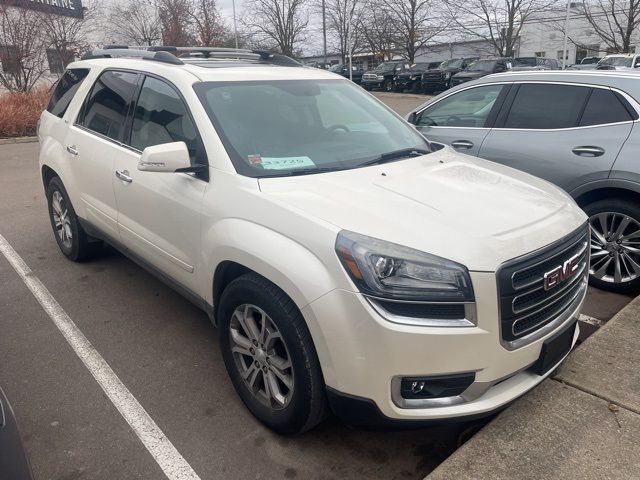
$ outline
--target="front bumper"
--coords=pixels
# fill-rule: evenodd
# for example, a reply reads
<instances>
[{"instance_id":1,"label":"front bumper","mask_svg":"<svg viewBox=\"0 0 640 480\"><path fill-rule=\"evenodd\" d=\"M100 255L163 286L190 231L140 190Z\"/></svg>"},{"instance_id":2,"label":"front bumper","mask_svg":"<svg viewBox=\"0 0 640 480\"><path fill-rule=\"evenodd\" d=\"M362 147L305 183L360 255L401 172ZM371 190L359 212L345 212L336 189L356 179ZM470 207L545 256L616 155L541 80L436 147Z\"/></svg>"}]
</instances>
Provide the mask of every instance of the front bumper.
<instances>
[{"instance_id":1,"label":"front bumper","mask_svg":"<svg viewBox=\"0 0 640 480\"><path fill-rule=\"evenodd\" d=\"M361 83L360 84L365 87L372 88L382 88L384 83L384 81L372 80L366 79L362 79Z\"/></svg>"},{"instance_id":2,"label":"front bumper","mask_svg":"<svg viewBox=\"0 0 640 480\"><path fill-rule=\"evenodd\" d=\"M476 305L477 325L472 327L433 327L411 326L392 323L380 316L362 295L344 290L335 290L308 305L302 311L312 331L327 386L337 410L345 411L335 399L348 398L351 405L355 401L368 403L368 410L378 412L385 421L399 419L400 423L434 421L465 417L485 416L506 405L540 383L553 369L541 376L528 369L539 359L544 341L577 319L586 291L586 285L577 303L566 316L567 320L544 336L518 349L509 351L501 345L496 279L495 274L472 272L471 276L478 301ZM397 379L403 376L431 376L456 374L474 371L476 379L469 389L477 393L460 399L431 403L428 407L409 408L398 400ZM344 418L349 423L361 423L356 419ZM578 331L576 327L573 342L577 340Z\"/></svg>"}]
</instances>

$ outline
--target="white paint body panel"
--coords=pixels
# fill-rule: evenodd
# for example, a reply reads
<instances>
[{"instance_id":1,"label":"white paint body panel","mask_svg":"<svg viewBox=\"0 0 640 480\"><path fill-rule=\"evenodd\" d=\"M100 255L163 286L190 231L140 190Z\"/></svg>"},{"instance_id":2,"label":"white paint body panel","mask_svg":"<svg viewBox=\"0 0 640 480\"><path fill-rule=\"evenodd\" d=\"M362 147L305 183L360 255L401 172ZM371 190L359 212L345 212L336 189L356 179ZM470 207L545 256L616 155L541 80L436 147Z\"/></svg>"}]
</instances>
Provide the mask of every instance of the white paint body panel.
<instances>
[{"instance_id":1,"label":"white paint body panel","mask_svg":"<svg viewBox=\"0 0 640 480\"><path fill-rule=\"evenodd\" d=\"M544 378L523 372L495 387L473 403L430 409L400 409L390 399L390 381L393 376L477 371L481 381L496 380L534 363L545 337L513 352L500 346L498 300L495 272L502 263L550 244L583 225L587 218L570 197L549 183L501 165L460 154L448 148L428 155L383 165L331 173L259 180L238 175L191 86L201 80L236 81L243 79L342 78L314 68L254 67L207 69L191 66L179 67L147 61L116 59L79 62L72 67L88 66L93 69L61 121L46 112L42 114L40 163L53 169L60 176L80 217L93 221L100 219L85 204L91 202L117 218L116 238L149 263L211 304L213 276L219 263L233 260L259 273L283 289L299 307L311 331L327 385L342 392L371 399L387 417L407 419L445 418L489 411L516 398ZM209 183L184 174L137 171L140 153L118 146L107 148L96 136L89 150L106 161L98 167L79 167L64 154L63 140L99 70L107 66L151 72L170 80L183 94L203 140L210 166ZM404 245L462 263L470 270L477 306L478 326L470 328L430 328L393 324L380 317L359 293L339 262L334 249L337 234L342 228ZM127 169L134 181L127 185L114 176L115 169ZM115 198L117 211L104 205ZM114 224L99 224L113 232ZM106 194L111 184L113 197Z\"/></svg>"}]
</instances>

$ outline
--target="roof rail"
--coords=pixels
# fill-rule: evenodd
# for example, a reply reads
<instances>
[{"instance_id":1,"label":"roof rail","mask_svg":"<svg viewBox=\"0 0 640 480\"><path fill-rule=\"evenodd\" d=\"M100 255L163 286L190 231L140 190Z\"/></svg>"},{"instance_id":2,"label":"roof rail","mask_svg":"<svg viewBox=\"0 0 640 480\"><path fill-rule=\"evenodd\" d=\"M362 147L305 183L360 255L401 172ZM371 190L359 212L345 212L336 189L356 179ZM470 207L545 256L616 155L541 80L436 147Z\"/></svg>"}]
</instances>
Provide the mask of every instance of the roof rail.
<instances>
[{"instance_id":1,"label":"roof rail","mask_svg":"<svg viewBox=\"0 0 640 480\"><path fill-rule=\"evenodd\" d=\"M132 49L126 46L122 47L118 46L118 48L106 48L93 50L86 53L80 58L84 60L102 58L140 58L144 60L151 60L176 65L183 65L184 63L174 55L165 51L150 51L138 49Z\"/></svg>"},{"instance_id":2,"label":"roof rail","mask_svg":"<svg viewBox=\"0 0 640 480\"><path fill-rule=\"evenodd\" d=\"M157 61L177 65L185 64L181 59L193 58L206 59L251 60L275 65L288 66L303 66L302 64L287 56L263 50L251 49L238 49L219 47L186 47L164 46L135 46L109 45L83 54L82 59L111 58L138 58Z\"/></svg>"}]
</instances>

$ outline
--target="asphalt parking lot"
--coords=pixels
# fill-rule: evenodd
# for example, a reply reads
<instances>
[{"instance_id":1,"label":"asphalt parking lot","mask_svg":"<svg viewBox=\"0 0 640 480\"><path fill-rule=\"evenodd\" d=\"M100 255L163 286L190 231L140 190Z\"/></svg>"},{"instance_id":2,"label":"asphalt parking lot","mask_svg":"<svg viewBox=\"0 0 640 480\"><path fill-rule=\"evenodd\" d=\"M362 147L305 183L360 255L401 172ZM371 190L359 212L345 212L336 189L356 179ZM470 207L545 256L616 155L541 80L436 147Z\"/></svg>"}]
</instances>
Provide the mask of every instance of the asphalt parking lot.
<instances>
[{"instance_id":1,"label":"asphalt parking lot","mask_svg":"<svg viewBox=\"0 0 640 480\"><path fill-rule=\"evenodd\" d=\"M466 424L415 430L387 432L348 428L332 418L311 432L295 437L282 437L269 432L250 415L232 389L217 347L217 334L205 314L121 255L108 248L100 258L87 263L71 263L59 251L52 235L37 165L38 143L0 145L0 233L33 272L27 275L39 279L200 479L227 478L324 478L422 478L451 453L472 425ZM65 480L86 479L164 479L161 469L4 256L0 255L0 383L13 405L37 479ZM606 321L631 298L592 290L584 314ZM380 98L403 115L426 98L422 96L379 94Z\"/></svg>"}]
</instances>

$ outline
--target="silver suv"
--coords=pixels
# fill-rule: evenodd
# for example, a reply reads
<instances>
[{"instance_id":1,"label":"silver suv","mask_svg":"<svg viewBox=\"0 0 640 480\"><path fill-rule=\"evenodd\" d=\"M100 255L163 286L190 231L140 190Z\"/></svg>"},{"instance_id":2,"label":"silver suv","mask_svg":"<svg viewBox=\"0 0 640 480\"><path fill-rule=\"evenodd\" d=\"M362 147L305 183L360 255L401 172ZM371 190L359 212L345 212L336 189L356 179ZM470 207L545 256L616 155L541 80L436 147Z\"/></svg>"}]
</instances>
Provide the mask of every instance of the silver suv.
<instances>
[{"instance_id":1,"label":"silver suv","mask_svg":"<svg viewBox=\"0 0 640 480\"><path fill-rule=\"evenodd\" d=\"M640 284L640 127L637 123L640 116L640 83L636 74L617 72L565 71L561 72L514 72L488 76L436 96L412 112L408 118L429 140L449 144L459 151L514 167L552 182L569 192L590 217L592 231L590 275L593 286L619 291L637 290Z\"/></svg>"}]
</instances>

